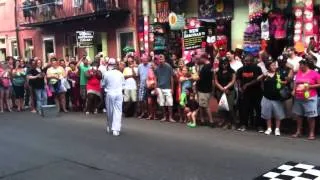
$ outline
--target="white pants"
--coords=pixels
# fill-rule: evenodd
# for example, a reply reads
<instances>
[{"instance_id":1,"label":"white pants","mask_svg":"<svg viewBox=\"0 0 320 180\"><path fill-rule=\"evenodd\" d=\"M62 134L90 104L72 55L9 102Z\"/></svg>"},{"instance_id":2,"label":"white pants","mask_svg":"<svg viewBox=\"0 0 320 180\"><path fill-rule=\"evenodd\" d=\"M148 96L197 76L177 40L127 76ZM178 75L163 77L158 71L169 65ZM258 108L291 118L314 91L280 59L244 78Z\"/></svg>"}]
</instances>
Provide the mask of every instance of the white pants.
<instances>
[{"instance_id":1,"label":"white pants","mask_svg":"<svg viewBox=\"0 0 320 180\"><path fill-rule=\"evenodd\" d=\"M106 94L105 100L107 112L107 119L106 123L108 127L109 126L112 131L120 131L121 129L122 110L123 99L123 95L121 94L119 94L115 95L107 93L109 94Z\"/></svg>"}]
</instances>

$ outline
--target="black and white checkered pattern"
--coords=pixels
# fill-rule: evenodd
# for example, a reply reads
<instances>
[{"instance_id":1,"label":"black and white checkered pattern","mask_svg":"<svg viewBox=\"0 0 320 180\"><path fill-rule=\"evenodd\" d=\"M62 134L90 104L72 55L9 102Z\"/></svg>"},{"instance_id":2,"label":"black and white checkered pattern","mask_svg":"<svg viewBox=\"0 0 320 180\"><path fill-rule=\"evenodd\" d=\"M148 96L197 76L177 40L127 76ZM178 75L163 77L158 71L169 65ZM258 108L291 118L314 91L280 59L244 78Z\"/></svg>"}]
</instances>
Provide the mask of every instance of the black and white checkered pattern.
<instances>
[{"instance_id":1,"label":"black and white checkered pattern","mask_svg":"<svg viewBox=\"0 0 320 180\"><path fill-rule=\"evenodd\" d=\"M320 167L318 166L311 165L300 163L292 162L288 162L284 164L276 168L275 168L268 172L254 179L257 180L320 180Z\"/></svg>"}]
</instances>

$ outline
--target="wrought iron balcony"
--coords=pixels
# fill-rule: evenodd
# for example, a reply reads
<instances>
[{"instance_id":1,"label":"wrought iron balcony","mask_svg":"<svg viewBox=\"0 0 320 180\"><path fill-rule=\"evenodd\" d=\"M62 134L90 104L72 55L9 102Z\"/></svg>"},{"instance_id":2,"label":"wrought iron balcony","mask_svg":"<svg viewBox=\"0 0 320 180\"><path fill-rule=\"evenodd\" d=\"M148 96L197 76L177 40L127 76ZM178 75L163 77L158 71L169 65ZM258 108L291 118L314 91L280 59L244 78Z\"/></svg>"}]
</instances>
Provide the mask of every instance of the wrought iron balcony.
<instances>
[{"instance_id":1,"label":"wrought iron balcony","mask_svg":"<svg viewBox=\"0 0 320 180\"><path fill-rule=\"evenodd\" d=\"M128 12L129 8L128 3L129 0L22 0L21 6L17 9L18 13L18 23L22 26L35 25L48 24L56 22L66 21L91 16L107 14L111 12L119 12L124 11Z\"/></svg>"}]
</instances>

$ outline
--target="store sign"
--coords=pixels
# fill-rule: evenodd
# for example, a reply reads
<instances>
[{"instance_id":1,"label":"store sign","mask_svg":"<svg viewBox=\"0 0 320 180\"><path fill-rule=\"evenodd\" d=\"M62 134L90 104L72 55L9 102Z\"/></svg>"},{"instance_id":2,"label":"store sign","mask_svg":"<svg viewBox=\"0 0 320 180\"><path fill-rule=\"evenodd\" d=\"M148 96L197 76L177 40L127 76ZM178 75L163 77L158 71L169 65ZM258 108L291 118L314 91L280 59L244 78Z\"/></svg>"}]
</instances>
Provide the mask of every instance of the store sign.
<instances>
[{"instance_id":1,"label":"store sign","mask_svg":"<svg viewBox=\"0 0 320 180\"><path fill-rule=\"evenodd\" d=\"M206 32L204 28L200 27L201 28L189 29L183 31L184 46L185 50L191 50L201 48L201 45L205 38L206 34Z\"/></svg>"},{"instance_id":2,"label":"store sign","mask_svg":"<svg viewBox=\"0 0 320 180\"><path fill-rule=\"evenodd\" d=\"M184 15L178 15L175 13L170 13L169 16L169 21L170 29L173 30L180 30L184 29L185 25L185 20L183 16Z\"/></svg>"},{"instance_id":3,"label":"store sign","mask_svg":"<svg viewBox=\"0 0 320 180\"><path fill-rule=\"evenodd\" d=\"M76 33L77 47L84 48L92 47L94 43L93 40L94 42L94 32L92 31L77 31Z\"/></svg>"}]
</instances>

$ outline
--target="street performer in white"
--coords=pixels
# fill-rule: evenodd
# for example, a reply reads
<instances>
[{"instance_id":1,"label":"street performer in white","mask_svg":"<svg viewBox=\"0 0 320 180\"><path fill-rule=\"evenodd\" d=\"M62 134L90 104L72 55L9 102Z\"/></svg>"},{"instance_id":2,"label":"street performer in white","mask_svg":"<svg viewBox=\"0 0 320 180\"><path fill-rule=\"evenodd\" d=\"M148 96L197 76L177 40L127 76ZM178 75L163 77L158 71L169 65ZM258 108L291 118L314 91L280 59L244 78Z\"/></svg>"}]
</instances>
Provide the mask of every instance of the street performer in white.
<instances>
[{"instance_id":1,"label":"street performer in white","mask_svg":"<svg viewBox=\"0 0 320 180\"><path fill-rule=\"evenodd\" d=\"M106 71L103 75L103 79L102 83L106 94L105 100L107 112L107 119L106 123L107 127L107 133L111 133L111 129L114 136L118 136L120 135L121 125L122 113L123 95L123 91L125 84L125 79L123 75L117 68L117 63L115 59L111 58L110 58L108 62L108 71Z\"/></svg>"}]
</instances>

